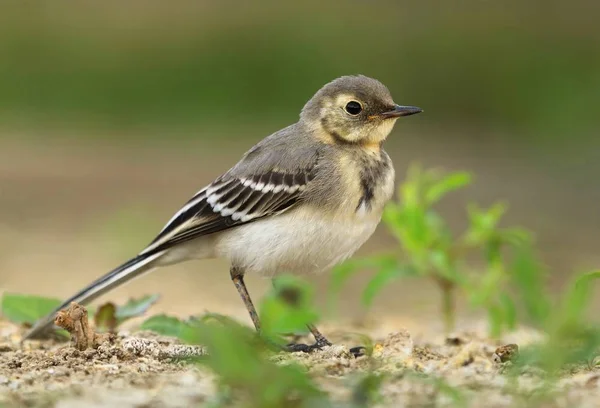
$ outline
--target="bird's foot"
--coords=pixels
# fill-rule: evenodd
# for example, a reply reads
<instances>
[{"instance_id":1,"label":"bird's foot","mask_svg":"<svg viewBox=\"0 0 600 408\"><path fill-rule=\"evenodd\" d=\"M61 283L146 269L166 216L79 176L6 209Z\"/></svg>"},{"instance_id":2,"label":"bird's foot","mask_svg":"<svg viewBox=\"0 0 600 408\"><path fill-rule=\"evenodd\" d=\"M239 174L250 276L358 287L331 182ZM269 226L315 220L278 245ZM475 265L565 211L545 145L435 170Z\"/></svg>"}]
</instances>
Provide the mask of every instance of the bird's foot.
<instances>
[{"instance_id":1,"label":"bird's foot","mask_svg":"<svg viewBox=\"0 0 600 408\"><path fill-rule=\"evenodd\" d=\"M285 351L292 352L299 352L310 353L316 350L320 350L324 347L330 346L333 344L325 339L325 340L318 341L311 345L304 344L300 343L291 343L285 346ZM349 349L350 354L351 354L356 358L366 355L366 348L362 346L357 346Z\"/></svg>"},{"instance_id":2,"label":"bird's foot","mask_svg":"<svg viewBox=\"0 0 600 408\"><path fill-rule=\"evenodd\" d=\"M324 347L330 346L333 344L327 340L323 338L324 339L318 339L314 344L310 345L298 343L291 343L285 346L285 350L289 352L302 352L309 353L315 350L320 350Z\"/></svg>"},{"instance_id":3,"label":"bird's foot","mask_svg":"<svg viewBox=\"0 0 600 408\"><path fill-rule=\"evenodd\" d=\"M367 355L366 353L367 349L363 346L357 346L349 349L349 352L356 358Z\"/></svg>"}]
</instances>

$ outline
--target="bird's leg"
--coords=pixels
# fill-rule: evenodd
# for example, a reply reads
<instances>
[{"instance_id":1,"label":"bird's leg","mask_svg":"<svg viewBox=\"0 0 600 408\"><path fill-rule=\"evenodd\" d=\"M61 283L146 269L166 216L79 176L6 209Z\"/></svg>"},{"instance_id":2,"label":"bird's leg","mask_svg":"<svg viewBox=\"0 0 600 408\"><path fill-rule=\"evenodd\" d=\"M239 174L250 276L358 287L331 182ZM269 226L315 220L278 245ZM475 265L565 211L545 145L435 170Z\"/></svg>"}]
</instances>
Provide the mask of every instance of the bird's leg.
<instances>
[{"instance_id":1,"label":"bird's leg","mask_svg":"<svg viewBox=\"0 0 600 408\"><path fill-rule=\"evenodd\" d=\"M331 346L333 344L332 343L328 341L326 337L317 329L317 327L311 324L306 325L310 331L315 339L316 341L316 345L319 347L327 346Z\"/></svg>"},{"instance_id":2,"label":"bird's leg","mask_svg":"<svg viewBox=\"0 0 600 408\"><path fill-rule=\"evenodd\" d=\"M295 343L288 344L286 347L287 351L294 352L310 352L314 350L323 348L323 347L332 345L318 329L313 324L308 324L307 327L310 331L315 339L315 343L311 345Z\"/></svg>"},{"instance_id":3,"label":"bird's leg","mask_svg":"<svg viewBox=\"0 0 600 408\"><path fill-rule=\"evenodd\" d=\"M286 346L286 350L292 352L300 351L301 352L309 352L316 349L320 349L323 347L332 345L320 331L312 324L308 324L307 327L310 331L315 339L315 343L311 345L295 343L291 343ZM275 288L275 282L273 279L272 283Z\"/></svg>"},{"instance_id":4,"label":"bird's leg","mask_svg":"<svg viewBox=\"0 0 600 408\"><path fill-rule=\"evenodd\" d=\"M237 290L249 313L257 332L261 332L261 327L259 318L251 299L243 279L244 274L242 269L231 267L230 272L232 280Z\"/></svg>"}]
</instances>

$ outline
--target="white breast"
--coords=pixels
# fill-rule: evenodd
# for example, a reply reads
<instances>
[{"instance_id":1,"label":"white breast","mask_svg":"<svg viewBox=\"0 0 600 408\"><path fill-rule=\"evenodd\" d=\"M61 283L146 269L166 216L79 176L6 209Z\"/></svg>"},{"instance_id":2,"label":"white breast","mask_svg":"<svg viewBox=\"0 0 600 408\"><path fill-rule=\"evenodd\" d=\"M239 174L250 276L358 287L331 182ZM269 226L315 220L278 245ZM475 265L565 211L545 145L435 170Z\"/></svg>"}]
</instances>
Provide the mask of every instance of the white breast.
<instances>
[{"instance_id":1,"label":"white breast","mask_svg":"<svg viewBox=\"0 0 600 408\"><path fill-rule=\"evenodd\" d=\"M324 271L352 255L373 233L380 219L380 214L375 214L346 216L332 215L325 216L308 207L301 207L271 218L265 219L239 227L223 233L216 239L215 256L230 259L233 265L244 268L248 272L253 272L268 276L272 276L283 273L292 273L299 274Z\"/></svg>"}]
</instances>

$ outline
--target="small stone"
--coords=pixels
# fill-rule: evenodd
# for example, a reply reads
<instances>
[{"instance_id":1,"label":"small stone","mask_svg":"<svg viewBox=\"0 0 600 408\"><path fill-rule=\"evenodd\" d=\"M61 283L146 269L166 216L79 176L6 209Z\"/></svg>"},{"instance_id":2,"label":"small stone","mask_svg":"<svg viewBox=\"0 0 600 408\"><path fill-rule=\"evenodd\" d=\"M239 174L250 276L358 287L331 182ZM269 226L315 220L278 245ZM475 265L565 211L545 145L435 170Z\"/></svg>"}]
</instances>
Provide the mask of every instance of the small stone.
<instances>
[{"instance_id":1,"label":"small stone","mask_svg":"<svg viewBox=\"0 0 600 408\"><path fill-rule=\"evenodd\" d=\"M450 335L452 336L448 336L445 340L445 344L449 346L459 346L465 344L467 341L461 337L457 335Z\"/></svg>"},{"instance_id":2,"label":"small stone","mask_svg":"<svg viewBox=\"0 0 600 408\"><path fill-rule=\"evenodd\" d=\"M480 353L481 345L474 343L470 343L465 346L454 356L450 360L451 366L455 368L467 366L471 364L475 361L475 355Z\"/></svg>"},{"instance_id":3,"label":"small stone","mask_svg":"<svg viewBox=\"0 0 600 408\"><path fill-rule=\"evenodd\" d=\"M398 359L406 359L412 355L414 346L412 338L410 334L406 329L389 334L381 344L374 345L373 355L377 357Z\"/></svg>"},{"instance_id":4,"label":"small stone","mask_svg":"<svg viewBox=\"0 0 600 408\"><path fill-rule=\"evenodd\" d=\"M513 360L517 358L519 353L519 349L517 344L507 344L496 349L492 356L493 361L497 363L504 363Z\"/></svg>"},{"instance_id":5,"label":"small stone","mask_svg":"<svg viewBox=\"0 0 600 408\"><path fill-rule=\"evenodd\" d=\"M9 344L0 344L0 353L8 352L13 351L14 351L14 348Z\"/></svg>"},{"instance_id":6,"label":"small stone","mask_svg":"<svg viewBox=\"0 0 600 408\"><path fill-rule=\"evenodd\" d=\"M598 388L599 381L600 379L600 375L595 374L597 375L592 375L592 376L588 378L584 385L585 388L590 389L594 389Z\"/></svg>"}]
</instances>

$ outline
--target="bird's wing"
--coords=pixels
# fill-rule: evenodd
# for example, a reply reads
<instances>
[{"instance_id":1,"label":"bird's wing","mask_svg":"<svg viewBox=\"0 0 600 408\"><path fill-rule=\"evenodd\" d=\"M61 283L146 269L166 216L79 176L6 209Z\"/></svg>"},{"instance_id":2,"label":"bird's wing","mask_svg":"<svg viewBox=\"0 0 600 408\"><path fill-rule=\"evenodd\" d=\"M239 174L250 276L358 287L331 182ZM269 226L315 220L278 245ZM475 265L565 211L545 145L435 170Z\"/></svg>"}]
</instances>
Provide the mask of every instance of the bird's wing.
<instances>
[{"instance_id":1,"label":"bird's wing","mask_svg":"<svg viewBox=\"0 0 600 408\"><path fill-rule=\"evenodd\" d=\"M316 176L316 164L306 168L293 170L276 168L244 176L238 176L227 173L197 193L168 223L141 255L154 253L202 236L218 232L262 218L279 214L293 207L299 200L308 183Z\"/></svg>"}]
</instances>

